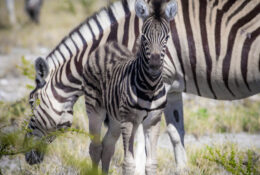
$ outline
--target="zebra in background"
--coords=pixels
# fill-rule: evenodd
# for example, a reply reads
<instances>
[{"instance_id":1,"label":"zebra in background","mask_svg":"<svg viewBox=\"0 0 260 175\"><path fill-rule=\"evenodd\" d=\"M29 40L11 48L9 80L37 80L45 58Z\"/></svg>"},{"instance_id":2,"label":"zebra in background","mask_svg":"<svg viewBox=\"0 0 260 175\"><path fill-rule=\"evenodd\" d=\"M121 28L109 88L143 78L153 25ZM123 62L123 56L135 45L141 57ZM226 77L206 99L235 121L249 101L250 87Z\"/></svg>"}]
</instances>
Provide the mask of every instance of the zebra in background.
<instances>
[{"instance_id":1,"label":"zebra in background","mask_svg":"<svg viewBox=\"0 0 260 175\"><path fill-rule=\"evenodd\" d=\"M163 80L168 91L166 108L164 112L167 124L167 129L174 149L177 166L180 170L186 166L186 153L184 147L184 137L182 93L186 92L213 99L222 100L233 100L247 97L260 92L260 50L258 49L260 42L259 34L260 30L260 2L256 0L242 0L238 1L228 0L219 1L193 0L178 0L178 13L175 19L170 24L171 32L167 47L164 61ZM33 99L39 98L41 103L34 111L34 115L29 126L34 129L33 135L43 135L49 129L71 126L73 114L72 107L75 102L82 94L82 79L83 65L94 50L108 41L116 41L134 52L135 44L141 31L140 27L142 22L136 15L134 8L134 0L125 0L115 3L93 15L77 27L67 36L61 42L45 59L47 64L38 64L37 79L37 88L31 95L30 103L35 103ZM41 155L30 152L26 157L32 163L40 163ZM48 65L50 73L45 77L41 69ZM95 121L89 121L90 129L95 130Z\"/></svg>"},{"instance_id":2,"label":"zebra in background","mask_svg":"<svg viewBox=\"0 0 260 175\"><path fill-rule=\"evenodd\" d=\"M43 0L25 0L25 9L27 13L31 20L35 22L35 23L39 23L39 21L40 11L42 6Z\"/></svg>"},{"instance_id":3,"label":"zebra in background","mask_svg":"<svg viewBox=\"0 0 260 175\"><path fill-rule=\"evenodd\" d=\"M167 42L170 30L169 21L173 19L177 11L177 4L173 0L166 4L160 0L154 1L151 8L144 1L136 0L136 10L137 15L144 20L141 36L140 46L135 55L124 46L114 42L107 44L103 47L98 48L95 52L91 54L84 67L84 83L85 101L89 120L96 120L97 131L90 130L90 134L94 136L90 145L93 149L90 155L96 166L101 158L102 162L102 170L108 174L110 161L115 149L116 142L122 132L124 147L124 153L123 174L129 175L133 175L135 171L134 153L133 150L135 134L139 124L143 122L146 144L146 175L156 174L157 161L156 160L156 147L160 129L160 121L161 115L166 104L166 91L162 79L163 61ZM105 116L109 116L109 126L108 131L101 144L100 137L100 132Z\"/></svg>"},{"instance_id":4,"label":"zebra in background","mask_svg":"<svg viewBox=\"0 0 260 175\"><path fill-rule=\"evenodd\" d=\"M40 11L42 6L43 0L25 0L25 10L28 15L33 22L39 23L39 19ZM5 0L6 2L7 12L8 10L9 21L11 25L15 25L16 23L15 3L15 1L13 0Z\"/></svg>"}]
</instances>

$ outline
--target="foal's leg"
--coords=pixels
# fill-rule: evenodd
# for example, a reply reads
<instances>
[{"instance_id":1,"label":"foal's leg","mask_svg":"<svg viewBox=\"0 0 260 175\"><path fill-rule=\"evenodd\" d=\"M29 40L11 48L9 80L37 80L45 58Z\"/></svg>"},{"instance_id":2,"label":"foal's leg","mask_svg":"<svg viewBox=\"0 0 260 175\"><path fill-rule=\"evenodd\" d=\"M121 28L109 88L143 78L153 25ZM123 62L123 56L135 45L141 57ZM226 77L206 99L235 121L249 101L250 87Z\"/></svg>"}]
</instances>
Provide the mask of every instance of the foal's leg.
<instances>
[{"instance_id":1,"label":"foal's leg","mask_svg":"<svg viewBox=\"0 0 260 175\"><path fill-rule=\"evenodd\" d=\"M115 145L117 141L120 136L121 132L120 127L120 123L117 122L113 120L109 120L108 129L106 134L103 139L102 144L102 164L102 168L103 172L108 173L109 169L110 162L115 150Z\"/></svg>"},{"instance_id":2,"label":"foal's leg","mask_svg":"<svg viewBox=\"0 0 260 175\"><path fill-rule=\"evenodd\" d=\"M160 131L160 124L162 111L160 110L156 111L153 111L149 113L147 118L143 121L143 125L145 140L146 159L145 172L146 175L154 175L156 174L157 164L157 157L156 153L157 145L158 140Z\"/></svg>"},{"instance_id":3,"label":"foal's leg","mask_svg":"<svg viewBox=\"0 0 260 175\"><path fill-rule=\"evenodd\" d=\"M89 131L91 136L91 142L89 148L89 152L92 162L92 167L97 170L97 167L101 158L102 148L102 146L100 138L102 124L104 120L106 112L104 112L106 111L101 109L93 111L93 110L88 111L87 109L87 113L89 120ZM97 112L98 111L100 112Z\"/></svg>"},{"instance_id":4,"label":"foal's leg","mask_svg":"<svg viewBox=\"0 0 260 175\"><path fill-rule=\"evenodd\" d=\"M133 146L134 142L134 138L138 125L137 123L129 122L130 121L125 121L121 123L121 130L123 138L124 152L124 156L123 171L123 175L134 175L135 169L134 153Z\"/></svg>"}]
</instances>

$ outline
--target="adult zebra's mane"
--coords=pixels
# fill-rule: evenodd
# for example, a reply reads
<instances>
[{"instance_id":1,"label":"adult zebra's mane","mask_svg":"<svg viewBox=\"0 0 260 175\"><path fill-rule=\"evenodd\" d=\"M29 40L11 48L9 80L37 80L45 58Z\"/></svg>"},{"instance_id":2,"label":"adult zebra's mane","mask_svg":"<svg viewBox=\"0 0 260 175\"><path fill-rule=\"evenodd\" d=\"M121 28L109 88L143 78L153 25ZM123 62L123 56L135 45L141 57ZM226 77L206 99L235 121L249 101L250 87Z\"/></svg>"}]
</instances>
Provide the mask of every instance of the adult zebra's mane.
<instances>
[{"instance_id":1,"label":"adult zebra's mane","mask_svg":"<svg viewBox=\"0 0 260 175\"><path fill-rule=\"evenodd\" d=\"M103 8L85 20L78 26L71 31L68 35L64 37L60 43L50 52L46 58L48 62L51 71L57 70L59 68L66 65L67 66L66 71L73 71L72 69L68 70L69 66L67 65L74 61L76 70L80 76L83 68L82 63L86 62L87 57L98 47L104 44L108 41L116 40L127 46L129 41L128 34L128 29L131 16L134 12L134 0L123 0L113 3L107 7ZM124 32L122 40L117 37L118 32ZM139 35L139 30L135 30L135 35ZM124 26L122 31L120 29L121 22ZM134 22L137 23L137 17L135 17Z\"/></svg>"}]
</instances>

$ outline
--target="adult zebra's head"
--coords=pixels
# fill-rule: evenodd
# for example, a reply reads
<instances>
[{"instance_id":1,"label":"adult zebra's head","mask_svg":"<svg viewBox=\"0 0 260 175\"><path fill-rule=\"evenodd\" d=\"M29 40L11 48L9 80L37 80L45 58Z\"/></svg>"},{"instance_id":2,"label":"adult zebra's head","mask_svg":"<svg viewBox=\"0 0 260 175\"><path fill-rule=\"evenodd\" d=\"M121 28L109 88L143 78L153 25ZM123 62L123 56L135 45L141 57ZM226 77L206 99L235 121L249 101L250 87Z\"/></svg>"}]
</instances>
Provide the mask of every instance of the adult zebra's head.
<instances>
[{"instance_id":1,"label":"adult zebra's head","mask_svg":"<svg viewBox=\"0 0 260 175\"><path fill-rule=\"evenodd\" d=\"M27 143L30 138L32 138L38 140L44 136L46 128L45 129L44 122L42 122L46 120L42 119L41 121L38 119L42 117L39 108L42 108L38 105L40 105L40 101L39 96L41 96L43 88L46 84L45 80L49 73L49 68L47 63L44 59L40 58L38 58L35 62L36 77L35 81L36 83L36 87L30 94L29 99L29 103L32 109L33 116L30 120L28 127L30 131L26 133L25 139L25 143L27 147L29 143ZM36 148L32 150L31 150L25 154L25 158L26 160L30 165L42 162L44 156L43 152Z\"/></svg>"},{"instance_id":2,"label":"adult zebra's head","mask_svg":"<svg viewBox=\"0 0 260 175\"><path fill-rule=\"evenodd\" d=\"M71 93L65 97L64 95L57 86L58 82L55 81L55 76L56 71L50 71L49 66L46 60L42 58L38 58L35 62L36 78L35 80L36 84L36 88L30 93L29 102L31 106L33 115L30 120L28 127L29 131L27 133L25 137L25 144L31 143L27 141L32 139L37 141L39 140L44 141L43 144L51 142L55 138L48 133L55 131L59 129L70 127L72 122L73 114L72 109L75 102L78 96L74 95L78 92ZM25 154L25 158L28 163L32 165L33 164L41 163L43 159L44 155L44 150L42 146L41 149L35 148Z\"/></svg>"},{"instance_id":3,"label":"adult zebra's head","mask_svg":"<svg viewBox=\"0 0 260 175\"><path fill-rule=\"evenodd\" d=\"M169 1L165 0L152 0L151 5L147 4L144 0L137 0L135 7L136 13L138 17L143 19L142 33L141 40L141 47L143 55L146 59L146 64L148 65L149 73L155 76L159 74L162 70L163 60L165 53L167 41L169 37L170 27L169 22L174 19L174 18L177 13L177 3L173 0Z\"/></svg>"}]
</instances>

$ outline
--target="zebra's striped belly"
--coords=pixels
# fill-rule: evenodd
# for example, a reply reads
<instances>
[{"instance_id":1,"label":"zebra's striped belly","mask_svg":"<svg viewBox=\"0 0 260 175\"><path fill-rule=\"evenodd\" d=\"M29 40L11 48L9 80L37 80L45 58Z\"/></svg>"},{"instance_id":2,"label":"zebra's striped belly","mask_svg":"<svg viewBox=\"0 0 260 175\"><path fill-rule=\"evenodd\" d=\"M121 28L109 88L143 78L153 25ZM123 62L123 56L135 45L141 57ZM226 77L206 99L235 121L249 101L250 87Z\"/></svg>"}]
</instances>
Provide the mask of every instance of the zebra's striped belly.
<instances>
[{"instance_id":1,"label":"zebra's striped belly","mask_svg":"<svg viewBox=\"0 0 260 175\"><path fill-rule=\"evenodd\" d=\"M189 0L179 1L179 7L178 16L171 26L172 30L172 38L173 44L169 46L169 53L170 57L168 63L171 64L166 71L172 78L181 77L180 82L184 84L184 92L190 93L209 98L227 100L234 100L250 96L260 92L260 2L256 0L249 1L245 0L237 1L228 0L222 1L209 1L203 0L197 1ZM171 71L172 75L167 72L168 69L176 71Z\"/></svg>"}]
</instances>

